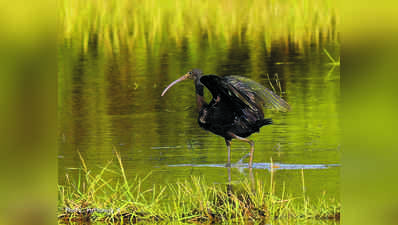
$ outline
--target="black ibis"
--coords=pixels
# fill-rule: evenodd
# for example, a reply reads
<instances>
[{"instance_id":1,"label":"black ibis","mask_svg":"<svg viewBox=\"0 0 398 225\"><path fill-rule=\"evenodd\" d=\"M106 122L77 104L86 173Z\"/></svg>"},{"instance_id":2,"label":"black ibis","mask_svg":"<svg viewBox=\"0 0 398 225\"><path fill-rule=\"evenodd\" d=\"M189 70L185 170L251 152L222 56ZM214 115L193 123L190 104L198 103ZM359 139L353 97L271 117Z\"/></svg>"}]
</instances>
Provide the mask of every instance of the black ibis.
<instances>
[{"instance_id":1,"label":"black ibis","mask_svg":"<svg viewBox=\"0 0 398 225\"><path fill-rule=\"evenodd\" d=\"M249 143L251 148L250 151L249 168L252 168L254 149L254 142L246 138L255 132L259 132L260 127L267 125L272 124L272 119L264 118L263 107L275 109L279 111L288 111L290 108L287 102L267 88L256 82L247 78L238 76L228 76L222 77L214 75L204 75L200 69L193 69L166 87L160 96L162 96L174 85L181 81L189 79L193 80L195 84L196 100L199 111L198 122L202 128L220 136L224 137L227 146L228 154L228 166L231 166L231 140L235 139ZM211 103L206 103L204 99L203 92L204 86L208 89L212 95Z\"/></svg>"}]
</instances>

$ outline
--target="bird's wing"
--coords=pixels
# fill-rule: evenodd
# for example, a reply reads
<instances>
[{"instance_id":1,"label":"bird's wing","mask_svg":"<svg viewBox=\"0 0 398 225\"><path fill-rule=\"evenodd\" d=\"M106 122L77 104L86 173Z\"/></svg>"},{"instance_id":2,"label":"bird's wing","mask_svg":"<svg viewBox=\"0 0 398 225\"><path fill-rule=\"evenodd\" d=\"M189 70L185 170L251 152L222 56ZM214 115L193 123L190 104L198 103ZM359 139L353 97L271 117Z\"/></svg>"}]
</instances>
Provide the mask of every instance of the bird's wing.
<instances>
[{"instance_id":1,"label":"bird's wing","mask_svg":"<svg viewBox=\"0 0 398 225\"><path fill-rule=\"evenodd\" d=\"M251 102L246 100L234 87L229 84L225 78L214 75L207 75L200 78L200 82L210 91L212 95L215 100L219 98L220 98L224 101L227 101L237 103L242 107L247 106L251 108L255 111L257 111L256 106L256 105Z\"/></svg>"},{"instance_id":2,"label":"bird's wing","mask_svg":"<svg viewBox=\"0 0 398 225\"><path fill-rule=\"evenodd\" d=\"M215 100L218 96L232 102L237 103L242 106L247 106L250 110L255 112L262 111L262 107L274 109L278 111L288 111L290 107L287 102L277 95L270 90L266 88L260 84L247 78L238 76L231 76L221 77L214 75L207 75L200 78L200 82L209 89Z\"/></svg>"},{"instance_id":3,"label":"bird's wing","mask_svg":"<svg viewBox=\"0 0 398 225\"><path fill-rule=\"evenodd\" d=\"M266 108L275 109L275 110L285 112L290 110L290 107L287 102L267 88L256 82L247 78L239 76L227 76L223 78L229 86L230 91L238 98L240 99L247 105L251 108L254 106L261 106Z\"/></svg>"}]
</instances>

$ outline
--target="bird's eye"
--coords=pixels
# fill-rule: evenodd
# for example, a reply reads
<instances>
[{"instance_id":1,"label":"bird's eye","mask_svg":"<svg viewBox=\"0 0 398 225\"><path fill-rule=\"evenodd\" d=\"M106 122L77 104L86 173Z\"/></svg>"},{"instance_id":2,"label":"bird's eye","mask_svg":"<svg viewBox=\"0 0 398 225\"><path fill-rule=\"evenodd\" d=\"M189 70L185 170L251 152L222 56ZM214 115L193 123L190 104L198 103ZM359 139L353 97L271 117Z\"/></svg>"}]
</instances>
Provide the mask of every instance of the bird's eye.
<instances>
[{"instance_id":1,"label":"bird's eye","mask_svg":"<svg viewBox=\"0 0 398 225\"><path fill-rule=\"evenodd\" d=\"M189 72L190 75L192 75L192 72Z\"/></svg>"}]
</instances>

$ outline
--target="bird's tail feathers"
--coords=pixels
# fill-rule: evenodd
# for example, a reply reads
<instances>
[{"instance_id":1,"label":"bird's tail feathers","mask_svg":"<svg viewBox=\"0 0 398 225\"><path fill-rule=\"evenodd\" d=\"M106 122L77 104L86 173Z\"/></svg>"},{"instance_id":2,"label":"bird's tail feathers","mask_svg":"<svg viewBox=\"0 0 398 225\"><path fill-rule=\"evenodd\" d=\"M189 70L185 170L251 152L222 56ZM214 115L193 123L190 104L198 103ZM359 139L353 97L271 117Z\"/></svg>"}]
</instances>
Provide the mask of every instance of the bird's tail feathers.
<instances>
[{"instance_id":1,"label":"bird's tail feathers","mask_svg":"<svg viewBox=\"0 0 398 225\"><path fill-rule=\"evenodd\" d=\"M272 119L268 119L270 118L266 119L265 119L257 121L258 128L259 127L261 127L267 125L272 124Z\"/></svg>"}]
</instances>

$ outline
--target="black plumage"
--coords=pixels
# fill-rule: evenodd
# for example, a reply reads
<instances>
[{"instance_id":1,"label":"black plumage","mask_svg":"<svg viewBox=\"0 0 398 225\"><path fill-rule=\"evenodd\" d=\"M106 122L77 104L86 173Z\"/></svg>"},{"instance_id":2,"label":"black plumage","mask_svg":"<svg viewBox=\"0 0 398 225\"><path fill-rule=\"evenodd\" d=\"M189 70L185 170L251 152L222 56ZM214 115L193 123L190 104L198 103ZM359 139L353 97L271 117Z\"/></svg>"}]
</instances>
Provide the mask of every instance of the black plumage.
<instances>
[{"instance_id":1,"label":"black plumage","mask_svg":"<svg viewBox=\"0 0 398 225\"><path fill-rule=\"evenodd\" d=\"M221 77L214 75L203 75L200 69L194 69L172 83L162 92L162 97L170 87L179 82L186 79L194 79L197 98L197 103L199 110L198 123L202 128L220 136L224 137L228 148L228 163L230 166L230 140L236 139L250 143L251 148L249 166L251 169L254 150L254 142L246 138L255 132L259 132L261 127L267 125L272 124L272 120L264 118L263 108L267 107L282 111L288 111L290 108L286 101L266 88L256 82L244 77L236 76L231 76ZM203 87L205 87L212 93L212 98L210 102L206 103L203 96Z\"/></svg>"}]
</instances>

